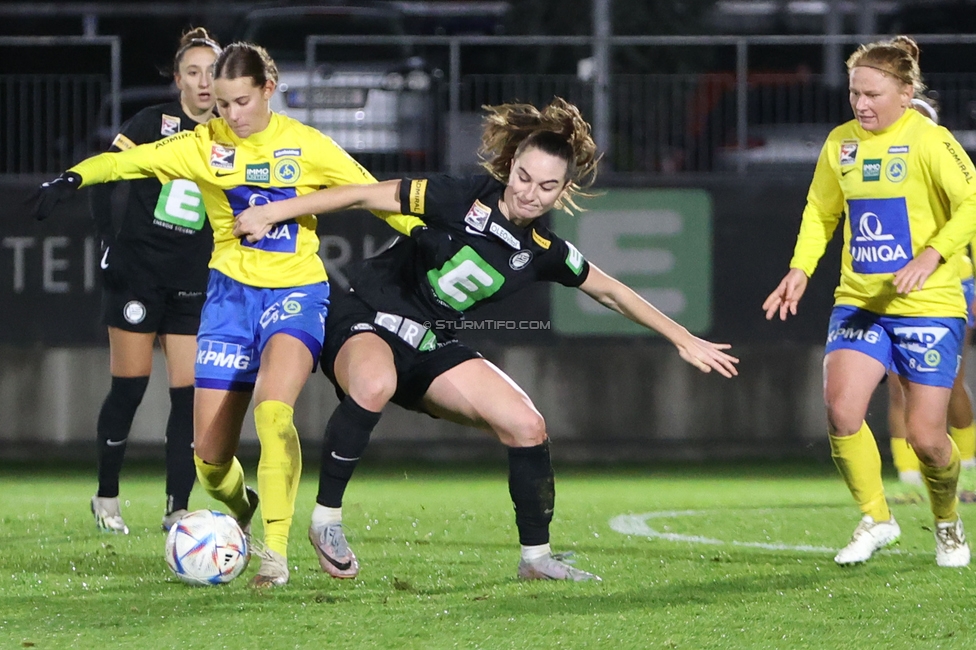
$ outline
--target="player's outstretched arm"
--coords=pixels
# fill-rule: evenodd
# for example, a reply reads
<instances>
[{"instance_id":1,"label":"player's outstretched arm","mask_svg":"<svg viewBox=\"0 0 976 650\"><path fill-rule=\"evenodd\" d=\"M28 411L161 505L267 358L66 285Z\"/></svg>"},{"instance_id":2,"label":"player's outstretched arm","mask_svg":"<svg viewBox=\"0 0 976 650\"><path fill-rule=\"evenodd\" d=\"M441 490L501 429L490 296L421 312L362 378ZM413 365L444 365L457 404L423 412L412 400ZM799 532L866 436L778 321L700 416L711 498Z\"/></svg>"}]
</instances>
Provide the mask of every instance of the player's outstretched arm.
<instances>
[{"instance_id":1,"label":"player's outstretched arm","mask_svg":"<svg viewBox=\"0 0 976 650\"><path fill-rule=\"evenodd\" d=\"M590 263L590 269L586 279L580 287L582 291L601 304L617 312L635 322L662 335L675 345L682 359L704 372L716 371L728 378L738 374L735 364L740 360L722 351L731 348L729 344L711 342L694 336L685 328L661 312L626 285L605 273Z\"/></svg>"},{"instance_id":2,"label":"player's outstretched arm","mask_svg":"<svg viewBox=\"0 0 976 650\"><path fill-rule=\"evenodd\" d=\"M788 314L796 316L798 303L805 291L808 282L808 278L804 271L792 267L776 288L767 298L762 305L767 320L771 320L778 310L780 319L785 321Z\"/></svg>"},{"instance_id":3,"label":"player's outstretched arm","mask_svg":"<svg viewBox=\"0 0 976 650\"><path fill-rule=\"evenodd\" d=\"M363 209L375 211L398 212L400 208L399 199L400 180L392 180L373 184L352 184L323 189L293 198L247 208L236 217L233 233L235 237L246 236L250 242L256 242L266 235L276 223L306 215L330 213L350 209Z\"/></svg>"}]
</instances>

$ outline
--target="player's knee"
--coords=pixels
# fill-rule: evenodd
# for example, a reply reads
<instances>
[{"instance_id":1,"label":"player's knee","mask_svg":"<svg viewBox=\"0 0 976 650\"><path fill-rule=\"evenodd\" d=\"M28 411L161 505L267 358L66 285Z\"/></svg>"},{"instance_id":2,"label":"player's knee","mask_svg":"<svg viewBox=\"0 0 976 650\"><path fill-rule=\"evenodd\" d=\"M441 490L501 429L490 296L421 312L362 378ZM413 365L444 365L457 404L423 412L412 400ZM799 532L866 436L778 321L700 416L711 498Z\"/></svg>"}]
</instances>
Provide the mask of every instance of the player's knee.
<instances>
[{"instance_id":1,"label":"player's knee","mask_svg":"<svg viewBox=\"0 0 976 650\"><path fill-rule=\"evenodd\" d=\"M910 428L908 440L920 462L924 465L931 467L943 467L949 463L951 452L951 444L947 435L942 430L936 429L920 432L917 428L913 430Z\"/></svg>"},{"instance_id":2,"label":"player's knee","mask_svg":"<svg viewBox=\"0 0 976 650\"><path fill-rule=\"evenodd\" d=\"M851 436L857 433L860 429L863 423L863 414L855 412L839 400L828 400L827 405L827 416L828 422L832 435L839 437Z\"/></svg>"},{"instance_id":3,"label":"player's knee","mask_svg":"<svg viewBox=\"0 0 976 650\"><path fill-rule=\"evenodd\" d=\"M378 373L374 375L359 377L350 385L348 393L362 408L375 412L381 411L393 396L396 390L396 375L391 373Z\"/></svg>"},{"instance_id":4,"label":"player's knee","mask_svg":"<svg viewBox=\"0 0 976 650\"><path fill-rule=\"evenodd\" d=\"M496 431L504 445L515 447L532 447L543 444L547 437L545 420L535 409L522 409L517 413L512 415L506 422L504 427L496 427Z\"/></svg>"}]
</instances>

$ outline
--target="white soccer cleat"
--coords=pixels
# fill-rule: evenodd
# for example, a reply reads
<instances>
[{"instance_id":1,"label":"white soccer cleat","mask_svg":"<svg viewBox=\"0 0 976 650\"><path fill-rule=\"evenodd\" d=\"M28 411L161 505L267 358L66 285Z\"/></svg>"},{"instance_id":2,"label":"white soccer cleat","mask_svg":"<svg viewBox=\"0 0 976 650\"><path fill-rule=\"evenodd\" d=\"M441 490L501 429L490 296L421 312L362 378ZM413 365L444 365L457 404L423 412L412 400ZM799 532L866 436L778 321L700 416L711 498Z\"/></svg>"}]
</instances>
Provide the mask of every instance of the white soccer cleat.
<instances>
[{"instance_id":1,"label":"white soccer cleat","mask_svg":"<svg viewBox=\"0 0 976 650\"><path fill-rule=\"evenodd\" d=\"M176 522L189 513L186 509L179 509L165 514L162 519L161 527L164 532L168 532Z\"/></svg>"},{"instance_id":2,"label":"white soccer cleat","mask_svg":"<svg viewBox=\"0 0 976 650\"><path fill-rule=\"evenodd\" d=\"M286 558L275 551L260 544L254 544L256 555L261 559L261 565L257 573L251 580L249 584L250 587L260 589L286 585L289 581L290 575Z\"/></svg>"},{"instance_id":3,"label":"white soccer cleat","mask_svg":"<svg viewBox=\"0 0 976 650\"><path fill-rule=\"evenodd\" d=\"M520 580L553 580L586 581L603 581L600 577L596 575L571 566L573 561L568 559L571 553L549 554L531 561L521 560L518 566L517 575Z\"/></svg>"},{"instance_id":4,"label":"white soccer cleat","mask_svg":"<svg viewBox=\"0 0 976 650\"><path fill-rule=\"evenodd\" d=\"M91 502L91 510L94 516L97 528L102 531L115 533L128 534L129 530L121 516L118 497L108 498L93 496Z\"/></svg>"},{"instance_id":5,"label":"white soccer cleat","mask_svg":"<svg viewBox=\"0 0 976 650\"><path fill-rule=\"evenodd\" d=\"M900 528L893 516L889 521L876 522L869 515L865 515L860 521L853 534L850 543L838 552L834 559L837 564L843 566L857 564L865 562L871 558L874 552L895 543L900 536Z\"/></svg>"},{"instance_id":6,"label":"white soccer cleat","mask_svg":"<svg viewBox=\"0 0 976 650\"><path fill-rule=\"evenodd\" d=\"M935 530L936 550L936 558L938 566L945 567L963 567L969 564L971 555L961 519L952 522L938 523Z\"/></svg>"},{"instance_id":7,"label":"white soccer cleat","mask_svg":"<svg viewBox=\"0 0 976 650\"><path fill-rule=\"evenodd\" d=\"M357 576L360 568L357 558L347 543L341 523L333 523L320 527L311 524L308 532L309 538L316 551L322 570L333 577L341 579L351 579Z\"/></svg>"}]
</instances>

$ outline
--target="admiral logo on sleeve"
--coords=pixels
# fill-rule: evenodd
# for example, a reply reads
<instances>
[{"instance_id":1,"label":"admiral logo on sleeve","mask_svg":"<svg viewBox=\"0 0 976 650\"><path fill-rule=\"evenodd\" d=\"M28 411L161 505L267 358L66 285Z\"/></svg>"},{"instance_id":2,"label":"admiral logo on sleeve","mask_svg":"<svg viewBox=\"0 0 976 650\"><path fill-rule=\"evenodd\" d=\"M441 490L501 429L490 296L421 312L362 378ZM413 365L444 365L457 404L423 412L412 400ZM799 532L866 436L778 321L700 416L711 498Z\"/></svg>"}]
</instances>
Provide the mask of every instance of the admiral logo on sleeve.
<instances>
[{"instance_id":1,"label":"admiral logo on sleeve","mask_svg":"<svg viewBox=\"0 0 976 650\"><path fill-rule=\"evenodd\" d=\"M181 118L164 114L161 114L161 123L160 134L164 136L170 136L180 132L181 130Z\"/></svg>"},{"instance_id":2,"label":"admiral logo on sleeve","mask_svg":"<svg viewBox=\"0 0 976 650\"><path fill-rule=\"evenodd\" d=\"M944 144L948 153L951 155L955 163L962 173L967 184L971 183L973 176L968 167L959 156L955 149L954 145L947 141Z\"/></svg>"},{"instance_id":3,"label":"admiral logo on sleeve","mask_svg":"<svg viewBox=\"0 0 976 650\"><path fill-rule=\"evenodd\" d=\"M234 169L236 153L236 148L225 146L218 144L212 144L210 159L210 166L215 169L230 170Z\"/></svg>"},{"instance_id":4,"label":"admiral logo on sleeve","mask_svg":"<svg viewBox=\"0 0 976 650\"><path fill-rule=\"evenodd\" d=\"M126 151L127 150L135 147L136 145L133 141L123 134L119 132L116 136L111 145L122 151Z\"/></svg>"},{"instance_id":5,"label":"admiral logo on sleeve","mask_svg":"<svg viewBox=\"0 0 976 650\"><path fill-rule=\"evenodd\" d=\"M426 179L411 180L409 191L409 209L412 214L421 215L425 215L425 199L428 180Z\"/></svg>"}]
</instances>

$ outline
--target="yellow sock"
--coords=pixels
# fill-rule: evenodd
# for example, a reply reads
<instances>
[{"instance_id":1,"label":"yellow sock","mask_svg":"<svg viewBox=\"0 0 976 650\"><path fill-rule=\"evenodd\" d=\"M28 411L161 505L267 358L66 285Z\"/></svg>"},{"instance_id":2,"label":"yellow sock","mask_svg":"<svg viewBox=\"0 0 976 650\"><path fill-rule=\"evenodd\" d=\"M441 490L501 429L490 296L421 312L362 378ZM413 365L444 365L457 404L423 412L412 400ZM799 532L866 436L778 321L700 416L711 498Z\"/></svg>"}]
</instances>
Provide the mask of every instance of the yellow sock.
<instances>
[{"instance_id":1,"label":"yellow sock","mask_svg":"<svg viewBox=\"0 0 976 650\"><path fill-rule=\"evenodd\" d=\"M294 409L281 401L267 400L257 405L254 410L256 428L261 447L258 469L258 491L261 496L261 506L266 546L286 557L288 540L302 467L302 461L298 433L293 421Z\"/></svg>"},{"instance_id":2,"label":"yellow sock","mask_svg":"<svg viewBox=\"0 0 976 650\"><path fill-rule=\"evenodd\" d=\"M194 453L194 461L198 480L209 495L213 498L225 504L236 519L247 512L249 505L244 487L244 470L236 457L227 463L217 464L206 463Z\"/></svg>"},{"instance_id":3,"label":"yellow sock","mask_svg":"<svg viewBox=\"0 0 976 650\"><path fill-rule=\"evenodd\" d=\"M958 499L956 492L960 468L960 454L957 446L953 439L949 438L952 449L949 464L944 468L932 467L922 464L920 469L930 497L931 509L938 523L955 521L958 517L957 510Z\"/></svg>"},{"instance_id":4,"label":"yellow sock","mask_svg":"<svg viewBox=\"0 0 976 650\"><path fill-rule=\"evenodd\" d=\"M949 435L957 445L962 463L967 464L967 461L972 461L976 456L976 420L966 427L960 428L949 427Z\"/></svg>"},{"instance_id":5,"label":"yellow sock","mask_svg":"<svg viewBox=\"0 0 976 650\"><path fill-rule=\"evenodd\" d=\"M829 435L832 457L851 493L863 513L869 515L876 521L887 521L892 518L884 494L881 475L881 460L877 442L865 421L855 435L843 437Z\"/></svg>"},{"instance_id":6,"label":"yellow sock","mask_svg":"<svg viewBox=\"0 0 976 650\"><path fill-rule=\"evenodd\" d=\"M890 443L894 466L898 472L915 471L920 471L920 463L917 456L912 448L904 438L890 438Z\"/></svg>"}]
</instances>

